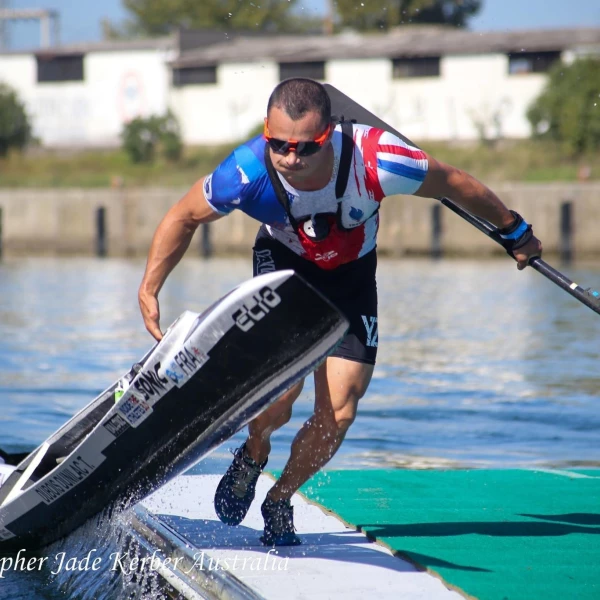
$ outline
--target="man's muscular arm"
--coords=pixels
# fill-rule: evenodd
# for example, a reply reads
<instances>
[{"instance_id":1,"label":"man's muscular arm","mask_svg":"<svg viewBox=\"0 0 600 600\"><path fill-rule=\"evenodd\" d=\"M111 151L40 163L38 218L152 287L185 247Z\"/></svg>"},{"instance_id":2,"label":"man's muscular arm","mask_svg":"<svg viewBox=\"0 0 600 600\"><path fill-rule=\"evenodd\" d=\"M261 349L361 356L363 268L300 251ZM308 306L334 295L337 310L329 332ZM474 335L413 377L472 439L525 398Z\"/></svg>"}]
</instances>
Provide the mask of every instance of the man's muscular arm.
<instances>
[{"instance_id":1,"label":"man's muscular arm","mask_svg":"<svg viewBox=\"0 0 600 600\"><path fill-rule=\"evenodd\" d=\"M471 213L488 221L500 229L508 227L515 221L515 217L493 191L466 172L427 156L429 168L426 176L420 188L414 195L425 197L434 198L448 197ZM527 243L513 252L518 267L521 271L527 266L530 259L535 256L541 256L542 250L541 242L534 235Z\"/></svg>"},{"instance_id":2,"label":"man's muscular arm","mask_svg":"<svg viewBox=\"0 0 600 600\"><path fill-rule=\"evenodd\" d=\"M204 177L192 186L185 196L170 209L160 223L154 235L149 252L145 272L138 293L138 299L144 322L147 329L155 339L160 340L162 336L159 323L160 315L158 295L167 277L183 256L188 248L195 231L200 224L215 221L223 216L214 211L205 198L203 190Z\"/></svg>"}]
</instances>

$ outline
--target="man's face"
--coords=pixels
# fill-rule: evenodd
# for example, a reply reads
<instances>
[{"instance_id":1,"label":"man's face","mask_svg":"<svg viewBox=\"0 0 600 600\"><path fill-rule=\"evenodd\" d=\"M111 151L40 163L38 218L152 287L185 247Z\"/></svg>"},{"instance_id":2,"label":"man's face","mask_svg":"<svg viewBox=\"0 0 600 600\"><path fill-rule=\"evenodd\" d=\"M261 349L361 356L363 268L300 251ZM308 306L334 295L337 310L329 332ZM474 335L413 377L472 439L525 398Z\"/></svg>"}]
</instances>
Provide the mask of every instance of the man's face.
<instances>
[{"instance_id":1,"label":"man's face","mask_svg":"<svg viewBox=\"0 0 600 600\"><path fill-rule=\"evenodd\" d=\"M268 130L271 137L280 140L294 140L300 142L314 141L323 135L327 125L324 125L318 112L308 112L300 119L295 121L284 111L277 107L272 107L268 115ZM324 160L325 152L330 143L330 135L319 151L309 156L299 156L293 149L283 154L279 154L270 149L270 155L275 169L287 178L299 180L306 179L315 175L319 169L327 166Z\"/></svg>"}]
</instances>

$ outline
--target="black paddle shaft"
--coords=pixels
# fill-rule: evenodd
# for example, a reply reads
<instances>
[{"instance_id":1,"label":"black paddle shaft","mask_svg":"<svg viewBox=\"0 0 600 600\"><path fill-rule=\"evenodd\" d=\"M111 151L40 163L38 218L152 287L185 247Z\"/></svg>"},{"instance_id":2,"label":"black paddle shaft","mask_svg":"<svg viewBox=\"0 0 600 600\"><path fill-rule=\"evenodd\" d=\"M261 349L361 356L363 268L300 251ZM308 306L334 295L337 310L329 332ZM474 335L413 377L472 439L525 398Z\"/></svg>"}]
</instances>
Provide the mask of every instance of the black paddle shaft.
<instances>
[{"instance_id":1,"label":"black paddle shaft","mask_svg":"<svg viewBox=\"0 0 600 600\"><path fill-rule=\"evenodd\" d=\"M411 140L397 131L384 121L329 84L324 84L332 103L332 111L336 117L351 120L388 131L412 146L417 147ZM585 289L570 280L539 257L534 257L529 260L529 265L585 305L600 315L600 293L589 288ZM440 202L481 231L496 242L504 247L503 241L496 227L487 221L470 213L448 198L437 198Z\"/></svg>"}]
</instances>

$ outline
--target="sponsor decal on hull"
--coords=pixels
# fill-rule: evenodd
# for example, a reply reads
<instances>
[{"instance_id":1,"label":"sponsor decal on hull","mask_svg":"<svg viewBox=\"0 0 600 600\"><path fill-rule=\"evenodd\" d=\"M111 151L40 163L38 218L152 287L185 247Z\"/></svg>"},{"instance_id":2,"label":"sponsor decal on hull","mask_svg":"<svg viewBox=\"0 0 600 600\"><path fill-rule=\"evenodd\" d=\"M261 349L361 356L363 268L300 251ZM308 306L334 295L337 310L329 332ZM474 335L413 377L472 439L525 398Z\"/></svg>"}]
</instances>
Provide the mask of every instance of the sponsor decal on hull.
<instances>
[{"instance_id":1,"label":"sponsor decal on hull","mask_svg":"<svg viewBox=\"0 0 600 600\"><path fill-rule=\"evenodd\" d=\"M189 340L181 346L179 351L174 354L170 347L168 352L156 352L153 357L138 374L119 402L118 412L131 427L136 427L152 414L152 407L174 387L180 388L188 382L209 359L208 355L197 347L193 341ZM119 431L119 423L114 423L109 426ZM104 426L115 435L107 425Z\"/></svg>"},{"instance_id":2,"label":"sponsor decal on hull","mask_svg":"<svg viewBox=\"0 0 600 600\"><path fill-rule=\"evenodd\" d=\"M191 379L210 358L205 352L201 350L192 342L188 340L183 346L182 350L174 355L164 370L164 376L170 380L176 387L180 388Z\"/></svg>"},{"instance_id":3,"label":"sponsor decal on hull","mask_svg":"<svg viewBox=\"0 0 600 600\"><path fill-rule=\"evenodd\" d=\"M78 485L90 475L105 459L104 455L99 454L94 457L88 456L83 453L75 455L56 468L53 474L43 480L32 488L42 500L47 505L51 504Z\"/></svg>"},{"instance_id":4,"label":"sponsor decal on hull","mask_svg":"<svg viewBox=\"0 0 600 600\"><path fill-rule=\"evenodd\" d=\"M123 434L130 426L127 422L122 416L117 413L110 418L105 424L104 422L104 428L116 438Z\"/></svg>"},{"instance_id":5,"label":"sponsor decal on hull","mask_svg":"<svg viewBox=\"0 0 600 600\"><path fill-rule=\"evenodd\" d=\"M151 406L137 395L130 389L123 395L118 411L132 427L136 427L151 414L152 410Z\"/></svg>"},{"instance_id":6,"label":"sponsor decal on hull","mask_svg":"<svg viewBox=\"0 0 600 600\"><path fill-rule=\"evenodd\" d=\"M137 397L140 397L151 406L161 397L167 393L173 386L173 381L164 376L164 372L161 371L162 367L160 359L150 367L145 367L138 375L133 382L131 388L138 392Z\"/></svg>"}]
</instances>

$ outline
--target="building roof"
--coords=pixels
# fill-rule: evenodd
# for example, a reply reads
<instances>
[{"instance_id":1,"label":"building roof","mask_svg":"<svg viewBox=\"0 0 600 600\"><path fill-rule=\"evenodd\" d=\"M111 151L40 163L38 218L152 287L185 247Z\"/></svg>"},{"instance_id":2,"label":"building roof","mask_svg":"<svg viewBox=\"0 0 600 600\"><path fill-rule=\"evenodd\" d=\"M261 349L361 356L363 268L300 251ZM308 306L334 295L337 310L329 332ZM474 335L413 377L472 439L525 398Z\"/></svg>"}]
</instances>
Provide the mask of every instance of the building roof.
<instances>
[{"instance_id":1,"label":"building roof","mask_svg":"<svg viewBox=\"0 0 600 600\"><path fill-rule=\"evenodd\" d=\"M0 54L8 54L17 55L21 54L36 55L50 54L55 55L87 54L97 52L118 52L144 50L173 50L177 48L177 40L176 36L165 36L165 37L142 39L118 41L109 40L105 41L51 46L26 50L16 50L0 52Z\"/></svg>"},{"instance_id":2,"label":"building roof","mask_svg":"<svg viewBox=\"0 0 600 600\"><path fill-rule=\"evenodd\" d=\"M96 52L118 52L142 50L175 50L178 54L199 48L205 48L213 44L222 43L226 44L235 37L242 36L250 39L258 37L262 39L267 39L268 33L261 36L258 32L250 31L238 31L229 33L222 31L207 29L185 29L181 28L166 36L151 38L140 38L125 40L104 40L96 42L86 42L64 45L60 44L43 47L30 48L25 50L12 50L0 51L0 54L48 54L57 55L84 54Z\"/></svg>"},{"instance_id":3,"label":"building roof","mask_svg":"<svg viewBox=\"0 0 600 600\"><path fill-rule=\"evenodd\" d=\"M337 59L422 57L455 54L467 54L557 51L593 46L600 47L600 28L543 29L502 32L475 32L443 26L401 26L387 33L362 34L355 32L347 32L331 36L321 35L283 35L248 33L229 33L207 30L184 30L165 37L117 41L106 41L54 46L23 51L7 51L0 54L49 54L54 55L85 54L97 52L121 52L141 50L174 51L179 56L171 63L175 68L212 65L221 63L262 61L293 62L323 61Z\"/></svg>"},{"instance_id":4,"label":"building roof","mask_svg":"<svg viewBox=\"0 0 600 600\"><path fill-rule=\"evenodd\" d=\"M257 37L240 36L225 42L218 43L184 52L172 63L175 68L213 65L230 62L246 62L264 60L283 62L305 62L337 59L421 57L454 54L507 53L523 52L560 51L585 46L596 45L600 47L600 28L586 28L531 30L504 32L474 32L445 27L427 26L404 26L384 34L361 34L353 32L331 36L319 35L288 35Z\"/></svg>"}]
</instances>

